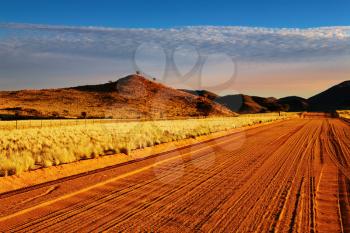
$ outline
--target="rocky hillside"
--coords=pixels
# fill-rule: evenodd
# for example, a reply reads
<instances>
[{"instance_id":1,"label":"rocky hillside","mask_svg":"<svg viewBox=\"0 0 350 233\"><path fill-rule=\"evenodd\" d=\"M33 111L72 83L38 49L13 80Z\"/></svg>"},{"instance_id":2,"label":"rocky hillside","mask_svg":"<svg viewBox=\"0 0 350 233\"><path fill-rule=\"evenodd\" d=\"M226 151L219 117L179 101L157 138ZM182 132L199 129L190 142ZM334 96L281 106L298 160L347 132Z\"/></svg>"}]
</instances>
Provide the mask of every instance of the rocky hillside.
<instances>
[{"instance_id":1,"label":"rocky hillside","mask_svg":"<svg viewBox=\"0 0 350 233\"><path fill-rule=\"evenodd\" d=\"M218 104L207 98L171 88L138 75L131 75L113 82L97 85L91 85L68 88L55 89L14 91L0 92L0 117L5 118L14 117L18 118L29 117L63 117L67 118L78 117L110 118L164 118L189 117L213 115L227 116L236 115L231 110Z\"/></svg>"}]
</instances>

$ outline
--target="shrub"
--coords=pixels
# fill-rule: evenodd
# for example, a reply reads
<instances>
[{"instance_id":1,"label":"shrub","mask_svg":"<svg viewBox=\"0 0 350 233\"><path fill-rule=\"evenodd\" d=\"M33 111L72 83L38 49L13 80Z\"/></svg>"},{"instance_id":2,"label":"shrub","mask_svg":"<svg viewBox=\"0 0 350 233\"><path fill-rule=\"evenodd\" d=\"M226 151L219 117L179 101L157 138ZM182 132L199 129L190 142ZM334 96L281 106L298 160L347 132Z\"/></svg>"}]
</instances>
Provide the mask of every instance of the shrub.
<instances>
[{"instance_id":1,"label":"shrub","mask_svg":"<svg viewBox=\"0 0 350 233\"><path fill-rule=\"evenodd\" d=\"M269 114L243 115L236 117L231 117L178 120L148 121L120 123L109 123L47 127L12 130L0 130L0 176L16 174L33 169L35 165L45 167L69 163L83 159L95 158L102 155L110 154L111 152L122 153L129 155L132 150L151 146L166 142L188 138L195 138L195 137L229 129L286 118L292 115L291 114L280 116L278 114Z\"/></svg>"}]
</instances>

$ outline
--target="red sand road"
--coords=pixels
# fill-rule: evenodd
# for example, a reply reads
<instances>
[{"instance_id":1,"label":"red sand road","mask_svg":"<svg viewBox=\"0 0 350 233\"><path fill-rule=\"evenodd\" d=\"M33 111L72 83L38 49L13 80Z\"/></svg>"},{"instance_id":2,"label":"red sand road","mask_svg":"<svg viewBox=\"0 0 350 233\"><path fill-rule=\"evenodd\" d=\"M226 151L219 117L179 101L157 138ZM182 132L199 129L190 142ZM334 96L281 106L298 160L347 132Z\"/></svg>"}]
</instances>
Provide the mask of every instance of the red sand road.
<instances>
[{"instance_id":1,"label":"red sand road","mask_svg":"<svg viewBox=\"0 0 350 233\"><path fill-rule=\"evenodd\" d=\"M103 231L152 232L267 232L271 231L286 232L350 232L350 125L340 120L319 117L315 119L296 119L263 126L196 145L137 162L95 173L16 192L0 195L0 230L15 232L41 231L48 232L98 232Z\"/></svg>"}]
</instances>

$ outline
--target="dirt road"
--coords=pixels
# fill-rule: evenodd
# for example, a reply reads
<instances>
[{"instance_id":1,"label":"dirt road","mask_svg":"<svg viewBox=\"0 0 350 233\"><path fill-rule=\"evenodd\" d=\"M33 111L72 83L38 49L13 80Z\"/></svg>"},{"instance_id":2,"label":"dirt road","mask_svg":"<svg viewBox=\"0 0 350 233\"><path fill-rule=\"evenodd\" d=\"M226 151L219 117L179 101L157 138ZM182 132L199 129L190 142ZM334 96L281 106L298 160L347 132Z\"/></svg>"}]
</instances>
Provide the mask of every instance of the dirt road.
<instances>
[{"instance_id":1,"label":"dirt road","mask_svg":"<svg viewBox=\"0 0 350 233\"><path fill-rule=\"evenodd\" d=\"M52 232L90 232L111 231L142 232L262 232L350 232L350 125L339 120L319 117L315 119L297 119L263 126L164 154L159 156L94 173L71 178L5 194L0 194L0 230L15 232L41 231Z\"/></svg>"}]
</instances>

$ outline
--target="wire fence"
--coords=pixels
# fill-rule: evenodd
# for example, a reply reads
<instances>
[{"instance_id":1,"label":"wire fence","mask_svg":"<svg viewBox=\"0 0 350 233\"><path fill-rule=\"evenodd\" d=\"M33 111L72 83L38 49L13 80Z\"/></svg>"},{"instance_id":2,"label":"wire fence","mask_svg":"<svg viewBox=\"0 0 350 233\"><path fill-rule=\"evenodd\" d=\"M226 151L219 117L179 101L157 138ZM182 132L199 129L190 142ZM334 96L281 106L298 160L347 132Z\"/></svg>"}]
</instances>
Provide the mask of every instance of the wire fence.
<instances>
[{"instance_id":1,"label":"wire fence","mask_svg":"<svg viewBox=\"0 0 350 233\"><path fill-rule=\"evenodd\" d=\"M197 117L173 117L150 119L151 118L123 119L105 119L107 118L99 119L40 119L22 120L0 121L0 130L9 130L22 129L39 128L56 127L86 125L103 124L122 123L133 122L161 121L176 120L204 119L212 118L219 119L216 117L208 116L210 117L202 116ZM253 117L266 118L273 116L288 116L298 114L296 113L278 112L276 113L270 113L248 114L242 114L237 117L244 118L249 118ZM225 119L224 117L220 117L218 118ZM227 119L231 117L226 117Z\"/></svg>"},{"instance_id":2,"label":"wire fence","mask_svg":"<svg viewBox=\"0 0 350 233\"><path fill-rule=\"evenodd\" d=\"M175 120L198 119L204 119L207 117L194 117L188 118L183 118L169 118L147 119L104 119L106 118L100 119L46 119L22 120L0 121L0 130L7 130L22 129L37 128L52 127L71 126L101 124L121 123L126 122L137 122L156 121Z\"/></svg>"}]
</instances>

